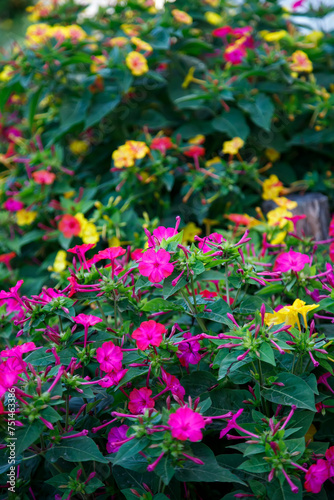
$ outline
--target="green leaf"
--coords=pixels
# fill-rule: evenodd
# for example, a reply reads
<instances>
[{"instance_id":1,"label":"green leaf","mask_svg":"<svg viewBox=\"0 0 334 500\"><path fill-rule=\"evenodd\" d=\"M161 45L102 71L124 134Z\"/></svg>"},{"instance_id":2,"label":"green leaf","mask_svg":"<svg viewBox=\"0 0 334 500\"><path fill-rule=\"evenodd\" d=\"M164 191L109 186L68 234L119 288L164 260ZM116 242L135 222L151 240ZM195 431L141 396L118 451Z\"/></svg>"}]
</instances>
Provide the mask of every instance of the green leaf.
<instances>
[{"instance_id":1,"label":"green leaf","mask_svg":"<svg viewBox=\"0 0 334 500\"><path fill-rule=\"evenodd\" d=\"M184 308L180 305L168 301L160 298L155 298L146 303L141 307L141 311L153 313L157 312L170 311L178 311L183 312Z\"/></svg>"},{"instance_id":2,"label":"green leaf","mask_svg":"<svg viewBox=\"0 0 334 500\"><path fill-rule=\"evenodd\" d=\"M201 371L197 371L185 376L180 380L181 384L184 388L186 390L186 394L194 398L207 391L210 387L214 386L217 382L216 377L209 372Z\"/></svg>"},{"instance_id":3,"label":"green leaf","mask_svg":"<svg viewBox=\"0 0 334 500\"><path fill-rule=\"evenodd\" d=\"M249 296L244 300L242 301L237 309L235 309L235 313L244 314L251 314L255 312L260 310L260 309L263 303L264 304L266 309L266 312L272 313L273 312L272 308L265 303L262 298L261 298L257 296Z\"/></svg>"},{"instance_id":4,"label":"green leaf","mask_svg":"<svg viewBox=\"0 0 334 500\"><path fill-rule=\"evenodd\" d=\"M203 312L198 314L197 317L203 319L207 319L212 321L229 325L231 321L227 319L227 314L232 312L229 306L223 299L220 299L215 302L211 304L207 305L211 312Z\"/></svg>"},{"instance_id":5,"label":"green leaf","mask_svg":"<svg viewBox=\"0 0 334 500\"><path fill-rule=\"evenodd\" d=\"M175 471L174 467L171 465L170 461L166 455L165 454L154 470L154 471L162 480L165 485L168 485L174 475Z\"/></svg>"},{"instance_id":6,"label":"green leaf","mask_svg":"<svg viewBox=\"0 0 334 500\"><path fill-rule=\"evenodd\" d=\"M270 472L271 468L272 468L271 464L267 463L262 457L258 458L254 457L253 459L247 460L241 464L238 468L244 471L259 474L263 473Z\"/></svg>"},{"instance_id":7,"label":"green leaf","mask_svg":"<svg viewBox=\"0 0 334 500\"><path fill-rule=\"evenodd\" d=\"M213 119L212 124L213 128L218 131L226 133L230 138L240 137L241 139L246 140L249 134L250 130L246 122L244 115L239 109L231 108L229 112L226 112L219 116Z\"/></svg>"},{"instance_id":8,"label":"green leaf","mask_svg":"<svg viewBox=\"0 0 334 500\"><path fill-rule=\"evenodd\" d=\"M109 92L104 92L97 95L93 101L92 104L87 113L87 117L85 121L85 129L92 127L94 125L100 121L116 107L119 103L122 97L119 95L112 96Z\"/></svg>"},{"instance_id":9,"label":"green leaf","mask_svg":"<svg viewBox=\"0 0 334 500\"><path fill-rule=\"evenodd\" d=\"M175 286L173 286L172 281L180 274L179 271L174 271L173 273L164 280L163 287L163 298L166 299L173 295L187 284L187 280L185 276L182 276Z\"/></svg>"},{"instance_id":10,"label":"green leaf","mask_svg":"<svg viewBox=\"0 0 334 500\"><path fill-rule=\"evenodd\" d=\"M314 394L310 389L309 385L305 381L299 377L290 373L282 373L277 376L276 382L280 382L284 384L284 386L280 386L274 385L269 388L264 388L261 393L264 398L274 403L288 406L295 405L299 408L307 409L316 412Z\"/></svg>"},{"instance_id":11,"label":"green leaf","mask_svg":"<svg viewBox=\"0 0 334 500\"><path fill-rule=\"evenodd\" d=\"M18 456L38 439L42 432L45 427L44 423L39 420L35 420L24 427L17 430L15 434L16 440L16 449L15 447L16 456Z\"/></svg>"},{"instance_id":12,"label":"green leaf","mask_svg":"<svg viewBox=\"0 0 334 500\"><path fill-rule=\"evenodd\" d=\"M55 445L45 453L45 458L52 463L56 462L58 459L62 458L67 461L72 462L94 461L102 463L108 463L108 461L102 454L93 440L86 436L73 438L62 440L60 444Z\"/></svg>"},{"instance_id":13,"label":"green leaf","mask_svg":"<svg viewBox=\"0 0 334 500\"><path fill-rule=\"evenodd\" d=\"M46 353L47 347L44 347L35 351L34 351L25 358L25 361L29 362L34 366L46 366L50 364L54 363L55 359L52 352ZM73 348L67 348L62 351L58 352L59 357L62 364L67 365L71 362L72 357L76 357L78 352Z\"/></svg>"},{"instance_id":14,"label":"green leaf","mask_svg":"<svg viewBox=\"0 0 334 500\"><path fill-rule=\"evenodd\" d=\"M139 439L135 438L123 444L115 456L112 461L114 465L119 465L127 469L126 463L128 458L133 457L148 446L149 440L145 437Z\"/></svg>"},{"instance_id":15,"label":"green leaf","mask_svg":"<svg viewBox=\"0 0 334 500\"><path fill-rule=\"evenodd\" d=\"M254 102L242 100L238 102L239 107L244 111L250 115L250 119L252 120L254 124L270 132L270 126L274 111L274 106L271 99L267 95L260 93L256 95Z\"/></svg>"},{"instance_id":16,"label":"green leaf","mask_svg":"<svg viewBox=\"0 0 334 500\"><path fill-rule=\"evenodd\" d=\"M267 495L270 500L302 500L303 496L303 488L301 482L291 475L290 477L292 481L298 488L298 493L292 493L291 488L286 480L282 483L277 479L273 480L271 483L267 483Z\"/></svg>"},{"instance_id":17,"label":"green leaf","mask_svg":"<svg viewBox=\"0 0 334 500\"><path fill-rule=\"evenodd\" d=\"M178 467L176 468L175 477L178 481L185 482L234 482L244 484L237 476L219 465L211 449L202 443L191 444L192 451L192 455L204 462L204 465L198 465L188 459L184 464L182 468Z\"/></svg>"},{"instance_id":18,"label":"green leaf","mask_svg":"<svg viewBox=\"0 0 334 500\"><path fill-rule=\"evenodd\" d=\"M259 349L260 356L260 360L265 362L274 366L276 366L274 352L272 348L270 347L268 343L262 343Z\"/></svg>"}]
</instances>

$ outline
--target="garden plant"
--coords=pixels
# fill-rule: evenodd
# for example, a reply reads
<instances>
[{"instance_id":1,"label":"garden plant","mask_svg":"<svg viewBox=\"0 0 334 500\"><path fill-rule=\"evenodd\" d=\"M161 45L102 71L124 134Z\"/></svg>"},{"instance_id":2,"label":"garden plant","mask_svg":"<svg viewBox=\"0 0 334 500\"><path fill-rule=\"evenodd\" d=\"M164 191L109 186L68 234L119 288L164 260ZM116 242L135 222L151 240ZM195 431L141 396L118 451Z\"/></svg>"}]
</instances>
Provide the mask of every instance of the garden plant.
<instances>
[{"instance_id":1,"label":"garden plant","mask_svg":"<svg viewBox=\"0 0 334 500\"><path fill-rule=\"evenodd\" d=\"M276 1L235 3L222 0L178 0L158 9L152 0L123 1L87 17L85 7L70 0L54 0L27 7L30 23L23 41L2 52L0 63L0 339L0 498L14 500L84 499L171 500L255 498L260 500L331 499L334 495L334 327L334 218L322 242L302 232L294 193L319 192L326 194L333 210L334 70L334 34L303 29L299 17L320 18L334 9L322 7L304 12L302 0L292 2L289 12ZM273 204L267 213L263 201Z\"/></svg>"}]
</instances>

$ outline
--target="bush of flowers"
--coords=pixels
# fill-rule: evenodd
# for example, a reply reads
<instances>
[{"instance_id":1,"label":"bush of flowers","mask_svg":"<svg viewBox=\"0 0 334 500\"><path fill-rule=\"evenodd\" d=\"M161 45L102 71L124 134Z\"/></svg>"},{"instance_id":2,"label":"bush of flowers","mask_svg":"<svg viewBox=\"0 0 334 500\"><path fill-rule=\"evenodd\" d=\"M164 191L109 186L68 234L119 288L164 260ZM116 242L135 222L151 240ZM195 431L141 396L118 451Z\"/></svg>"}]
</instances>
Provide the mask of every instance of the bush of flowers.
<instances>
[{"instance_id":1,"label":"bush of flowers","mask_svg":"<svg viewBox=\"0 0 334 500\"><path fill-rule=\"evenodd\" d=\"M24 293L37 293L42 285L51 284L49 268L60 271L66 268L65 250L76 244L99 244L101 250L107 246L131 243L136 246L142 246L142 226L152 230L162 223L170 225L179 213L186 227L185 236L191 242L195 234L210 234L212 224L227 228L226 214L237 212L255 215L254 207L261 203L261 185L269 179L275 184L277 175L288 193L300 188L328 192L334 187L331 173L333 130L332 59L334 40L332 33L299 31L298 22L303 2L296 2L289 13L273 0L263 4L253 0L238 6L222 0L177 1L158 11L150 0L117 3L116 7L102 8L92 17L85 16L85 7L70 1L54 1L29 7L30 25L22 42L3 54L0 62L1 164L0 219L2 279L8 287L24 276ZM318 17L332 10L324 8L318 12L311 10L302 15Z\"/></svg>"},{"instance_id":2,"label":"bush of flowers","mask_svg":"<svg viewBox=\"0 0 334 500\"><path fill-rule=\"evenodd\" d=\"M113 246L97 252L93 244L81 244L67 249L72 263L59 285L29 296L22 294L23 279L0 293L2 314L2 336L7 345L0 353L1 428L4 439L1 448L1 484L5 485L14 469L16 490L7 490L1 498L63 499L96 498L157 499L206 498L230 500L234 498L282 499L321 498L329 498L333 495L334 455L332 427L334 420L333 348L334 274L327 257L328 241L315 242L308 238L297 237L292 229L287 232L285 245L269 243L266 223L245 231L239 226L232 232L214 232L206 237L196 236L192 245L184 245L179 217L173 227L158 226L153 232L145 230L146 248Z\"/></svg>"}]
</instances>

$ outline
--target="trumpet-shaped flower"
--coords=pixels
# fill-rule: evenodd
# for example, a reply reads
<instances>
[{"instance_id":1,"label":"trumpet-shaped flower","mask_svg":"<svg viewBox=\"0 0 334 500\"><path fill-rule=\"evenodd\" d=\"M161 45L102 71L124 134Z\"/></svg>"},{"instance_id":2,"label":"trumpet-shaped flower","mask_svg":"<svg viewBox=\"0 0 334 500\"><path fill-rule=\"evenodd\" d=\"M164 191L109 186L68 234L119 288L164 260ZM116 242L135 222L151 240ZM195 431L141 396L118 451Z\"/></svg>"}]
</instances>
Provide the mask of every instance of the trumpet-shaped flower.
<instances>
[{"instance_id":1,"label":"trumpet-shaped flower","mask_svg":"<svg viewBox=\"0 0 334 500\"><path fill-rule=\"evenodd\" d=\"M201 429L205 428L205 422L203 416L186 406L178 408L175 413L171 414L168 421L168 424L171 428L172 437L181 441L185 441L188 439L193 442L201 441L203 437Z\"/></svg>"},{"instance_id":2,"label":"trumpet-shaped flower","mask_svg":"<svg viewBox=\"0 0 334 500\"><path fill-rule=\"evenodd\" d=\"M97 348L96 353L96 358L100 365L100 369L108 373L121 371L122 365L123 354L122 350L119 346L115 346L113 342L109 341L110 342L104 342L101 347Z\"/></svg>"},{"instance_id":3,"label":"trumpet-shaped flower","mask_svg":"<svg viewBox=\"0 0 334 500\"><path fill-rule=\"evenodd\" d=\"M148 409L154 408L156 402L150 397L153 391L145 387L138 389L134 389L129 395L129 401L128 408L132 414L144 414L147 408Z\"/></svg>"},{"instance_id":4,"label":"trumpet-shaped flower","mask_svg":"<svg viewBox=\"0 0 334 500\"><path fill-rule=\"evenodd\" d=\"M281 253L276 259L274 266L274 271L284 272L293 271L298 272L302 270L305 266L305 265L310 263L310 258L308 255L293 251L291 248L287 253Z\"/></svg>"},{"instance_id":5,"label":"trumpet-shaped flower","mask_svg":"<svg viewBox=\"0 0 334 500\"><path fill-rule=\"evenodd\" d=\"M136 341L137 347L141 350L145 350L150 346L154 346L158 347L161 343L163 339L163 335L166 331L165 326L152 320L141 323L140 327L133 332L132 336Z\"/></svg>"},{"instance_id":6,"label":"trumpet-shaped flower","mask_svg":"<svg viewBox=\"0 0 334 500\"><path fill-rule=\"evenodd\" d=\"M167 251L163 249L159 249L157 252L153 249L149 249L143 253L141 261L139 264L138 269L140 274L147 277L151 283L158 283L170 275L171 275L174 269L174 265L169 262L171 257L171 256Z\"/></svg>"}]
</instances>

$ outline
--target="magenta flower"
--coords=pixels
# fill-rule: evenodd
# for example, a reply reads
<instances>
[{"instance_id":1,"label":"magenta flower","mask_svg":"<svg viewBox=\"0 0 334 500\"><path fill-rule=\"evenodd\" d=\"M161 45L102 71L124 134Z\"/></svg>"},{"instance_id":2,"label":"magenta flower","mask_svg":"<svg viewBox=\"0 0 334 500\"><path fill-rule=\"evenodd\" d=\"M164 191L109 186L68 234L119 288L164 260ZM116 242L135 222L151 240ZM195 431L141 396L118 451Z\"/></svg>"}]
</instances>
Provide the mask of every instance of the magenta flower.
<instances>
[{"instance_id":1,"label":"magenta flower","mask_svg":"<svg viewBox=\"0 0 334 500\"><path fill-rule=\"evenodd\" d=\"M16 383L18 379L18 375L24 370L24 366L19 359L15 357L16 358L10 358L4 362L0 364L0 397L10 388Z\"/></svg>"},{"instance_id":2,"label":"magenta flower","mask_svg":"<svg viewBox=\"0 0 334 500\"><path fill-rule=\"evenodd\" d=\"M22 355L25 353L33 351L37 349L38 349L34 343L35 342L27 342L21 345L18 345L10 349L7 349L0 352L0 356L3 357L14 357L21 358L22 360Z\"/></svg>"},{"instance_id":3,"label":"magenta flower","mask_svg":"<svg viewBox=\"0 0 334 500\"><path fill-rule=\"evenodd\" d=\"M329 473L330 477L333 477L334 475L334 446L333 446L329 448L328 449L325 454L325 456L327 460L329 468Z\"/></svg>"},{"instance_id":4,"label":"magenta flower","mask_svg":"<svg viewBox=\"0 0 334 500\"><path fill-rule=\"evenodd\" d=\"M126 435L129 428L127 425L124 424L119 427L113 427L110 431L108 435L108 441L106 447L108 453L116 453L120 448L122 444L117 444L127 439Z\"/></svg>"},{"instance_id":5,"label":"magenta flower","mask_svg":"<svg viewBox=\"0 0 334 500\"><path fill-rule=\"evenodd\" d=\"M125 375L127 373L128 369L121 369L121 370L116 373L117 372L111 372L109 373L104 377L98 383L101 387L106 388L114 386L117 386Z\"/></svg>"},{"instance_id":6,"label":"magenta flower","mask_svg":"<svg viewBox=\"0 0 334 500\"><path fill-rule=\"evenodd\" d=\"M205 427L205 422L203 416L186 406L177 409L175 413L171 414L168 421L168 424L171 428L172 433L172 437L182 441L184 441L188 439L193 442L201 441L203 436L201 430L201 429Z\"/></svg>"},{"instance_id":7,"label":"magenta flower","mask_svg":"<svg viewBox=\"0 0 334 500\"><path fill-rule=\"evenodd\" d=\"M183 386L181 384L177 377L166 372L162 368L162 378L164 382L166 385L166 389L170 390L171 391L173 395L175 395L183 401L183 399L185 395L185 390Z\"/></svg>"},{"instance_id":8,"label":"magenta flower","mask_svg":"<svg viewBox=\"0 0 334 500\"><path fill-rule=\"evenodd\" d=\"M122 350L119 346L115 346L113 342L109 341L110 342L104 342L101 347L97 348L96 353L96 358L100 365L100 369L108 373L115 372L119 372L122 368L122 364L123 354Z\"/></svg>"},{"instance_id":9,"label":"magenta flower","mask_svg":"<svg viewBox=\"0 0 334 500\"><path fill-rule=\"evenodd\" d=\"M162 239L167 240L177 234L177 232L176 228L169 227L167 228L163 226L160 226L153 230L153 238L157 240L159 244L164 240Z\"/></svg>"},{"instance_id":10,"label":"magenta flower","mask_svg":"<svg viewBox=\"0 0 334 500\"><path fill-rule=\"evenodd\" d=\"M274 267L274 271L284 272L293 271L298 272L302 270L306 264L310 263L310 258L308 255L297 252L290 249L289 252L283 253L278 256L275 262Z\"/></svg>"},{"instance_id":11,"label":"magenta flower","mask_svg":"<svg viewBox=\"0 0 334 500\"><path fill-rule=\"evenodd\" d=\"M86 315L81 313L77 316L71 318L75 323L80 324L84 326L84 348L86 348L87 339L88 333L88 328L98 323L103 321L102 319L93 315Z\"/></svg>"},{"instance_id":12,"label":"magenta flower","mask_svg":"<svg viewBox=\"0 0 334 500\"><path fill-rule=\"evenodd\" d=\"M144 414L146 409L154 408L156 402L150 397L153 391L145 387L138 389L134 389L129 395L129 402L128 406L129 410L132 414Z\"/></svg>"},{"instance_id":13,"label":"magenta flower","mask_svg":"<svg viewBox=\"0 0 334 500\"><path fill-rule=\"evenodd\" d=\"M225 241L221 234L217 233L213 233L208 236L209 237L203 238L203 240L199 242L198 247L205 253L215 250L215 247L220 244L224 241ZM209 246L211 245L206 244L206 242L209 243L211 242L215 244L214 246Z\"/></svg>"},{"instance_id":14,"label":"magenta flower","mask_svg":"<svg viewBox=\"0 0 334 500\"><path fill-rule=\"evenodd\" d=\"M9 198L4 202L3 206L7 211L11 212L15 212L21 210L24 206L24 204L20 201L13 198Z\"/></svg>"},{"instance_id":15,"label":"magenta flower","mask_svg":"<svg viewBox=\"0 0 334 500\"><path fill-rule=\"evenodd\" d=\"M201 359L201 355L198 353L201 348L200 343L196 340L189 342L183 342L178 345L178 351L176 354L180 361L181 366L187 367L191 364L198 364ZM191 339L192 335L189 331L183 334L183 339Z\"/></svg>"},{"instance_id":16,"label":"magenta flower","mask_svg":"<svg viewBox=\"0 0 334 500\"><path fill-rule=\"evenodd\" d=\"M113 260L125 254L126 250L118 246L114 247L110 247L104 250L98 252L97 256L99 257L99 260L106 259Z\"/></svg>"},{"instance_id":17,"label":"magenta flower","mask_svg":"<svg viewBox=\"0 0 334 500\"><path fill-rule=\"evenodd\" d=\"M318 459L316 464L311 465L308 471L305 476L305 481L304 485L305 489L309 492L315 493L319 493L321 491L323 483L329 478L329 463L322 459Z\"/></svg>"},{"instance_id":18,"label":"magenta flower","mask_svg":"<svg viewBox=\"0 0 334 500\"><path fill-rule=\"evenodd\" d=\"M163 335L166 331L165 327L160 323L158 323L153 320L148 321L144 322L132 333L132 338L136 340L137 347L141 350L145 350L150 346L154 346L158 347L161 343L163 339Z\"/></svg>"},{"instance_id":19,"label":"magenta flower","mask_svg":"<svg viewBox=\"0 0 334 500\"><path fill-rule=\"evenodd\" d=\"M143 253L141 261L139 264L138 269L140 274L147 277L151 283L158 283L170 275L171 275L174 269L174 264L169 263L171 256L167 251L163 249L159 249L156 253L154 249L149 249Z\"/></svg>"}]
</instances>

